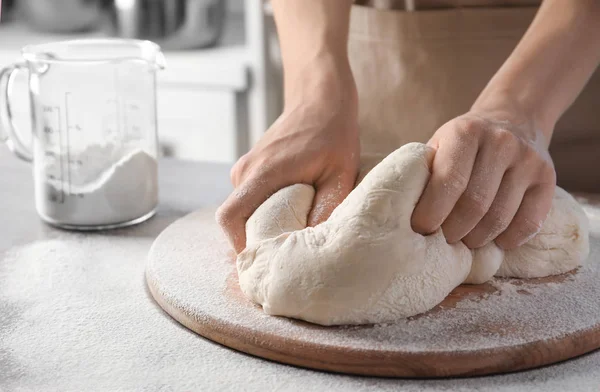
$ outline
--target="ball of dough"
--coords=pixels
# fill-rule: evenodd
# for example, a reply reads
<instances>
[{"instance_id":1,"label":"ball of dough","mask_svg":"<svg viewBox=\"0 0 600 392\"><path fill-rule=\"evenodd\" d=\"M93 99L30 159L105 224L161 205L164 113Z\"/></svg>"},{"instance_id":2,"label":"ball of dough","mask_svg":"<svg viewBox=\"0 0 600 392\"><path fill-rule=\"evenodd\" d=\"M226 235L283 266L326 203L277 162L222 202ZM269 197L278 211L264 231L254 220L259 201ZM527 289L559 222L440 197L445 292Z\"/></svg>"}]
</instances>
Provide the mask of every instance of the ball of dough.
<instances>
[{"instance_id":1,"label":"ball of dough","mask_svg":"<svg viewBox=\"0 0 600 392\"><path fill-rule=\"evenodd\" d=\"M297 184L280 190L259 207L247 222L247 248L237 256L237 265L240 287L246 296L261 306L267 314L296 318L324 325L359 324L387 322L425 312L438 304L460 283L481 283L490 279L499 269L507 275L531 274L531 270L543 265L543 274L560 273L580 265L588 253L586 217L573 198L556 202L543 229L557 234L551 244L569 249L562 260L546 249L541 251L537 245L511 251L508 260L503 251L491 243L472 252L461 242L451 245L447 243L441 229L431 235L423 236L413 231L410 224L412 212L429 178L434 151L422 143L410 143L398 149L373 168L332 214L328 220L315 227L306 227L308 215L311 209L315 190L309 185ZM567 216L577 228L577 239L572 235L573 230L565 230L560 220Z\"/></svg>"},{"instance_id":2,"label":"ball of dough","mask_svg":"<svg viewBox=\"0 0 600 392\"><path fill-rule=\"evenodd\" d=\"M526 243L517 249L506 251L503 262L495 275L501 277L534 278L565 273L581 265L582 261L586 259L589 253L589 222L585 213L577 201L567 192L561 188L556 187L551 209L539 233Z\"/></svg>"}]
</instances>

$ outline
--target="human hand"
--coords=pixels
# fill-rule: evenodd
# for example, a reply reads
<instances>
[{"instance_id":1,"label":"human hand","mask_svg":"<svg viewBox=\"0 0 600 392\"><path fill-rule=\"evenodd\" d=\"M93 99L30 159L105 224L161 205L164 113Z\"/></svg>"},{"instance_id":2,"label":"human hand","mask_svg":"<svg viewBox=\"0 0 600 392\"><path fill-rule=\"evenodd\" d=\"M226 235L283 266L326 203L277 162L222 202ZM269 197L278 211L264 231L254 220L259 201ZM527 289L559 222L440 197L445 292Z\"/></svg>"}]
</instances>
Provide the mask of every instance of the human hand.
<instances>
[{"instance_id":1,"label":"human hand","mask_svg":"<svg viewBox=\"0 0 600 392\"><path fill-rule=\"evenodd\" d=\"M510 249L521 245L538 233L551 207L556 181L555 171L544 138L529 119L504 111L472 111L450 121L437 130L428 143L436 150L430 179L412 215L412 225L414 230L422 234L430 234L441 226L448 243L454 243L462 240L469 248L478 248L494 240L501 248Z\"/></svg>"},{"instance_id":2,"label":"human hand","mask_svg":"<svg viewBox=\"0 0 600 392\"><path fill-rule=\"evenodd\" d=\"M286 96L286 106L282 114L250 152L239 159L231 171L231 180L235 190L217 211L217 219L238 254L244 249L246 244L245 224L254 211L271 195L280 189L292 184L301 183L313 185L316 189L313 207L308 219L308 225L313 226L327 219L335 207L342 202L354 187L359 165L359 138L357 120L357 94L349 68L340 72L317 72L299 80L293 96Z\"/></svg>"}]
</instances>

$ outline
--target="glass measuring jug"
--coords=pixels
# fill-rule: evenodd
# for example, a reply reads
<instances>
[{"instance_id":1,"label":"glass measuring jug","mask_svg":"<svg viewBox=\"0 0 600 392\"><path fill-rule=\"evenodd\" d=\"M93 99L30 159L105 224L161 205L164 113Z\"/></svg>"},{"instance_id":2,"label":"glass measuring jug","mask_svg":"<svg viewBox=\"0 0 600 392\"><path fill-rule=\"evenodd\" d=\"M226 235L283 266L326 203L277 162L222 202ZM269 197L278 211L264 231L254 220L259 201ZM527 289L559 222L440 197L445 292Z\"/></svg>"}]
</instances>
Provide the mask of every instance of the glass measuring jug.
<instances>
[{"instance_id":1,"label":"glass measuring jug","mask_svg":"<svg viewBox=\"0 0 600 392\"><path fill-rule=\"evenodd\" d=\"M164 59L159 47L150 41L114 39L83 39L28 46L22 49L23 62L16 63L0 71L0 82L2 98L0 108L0 137L18 157L33 163L33 171L36 209L41 218L48 223L68 229L92 230L126 226L146 220L154 214L158 201L157 156L156 71L164 67ZM12 117L11 98L13 94L15 75L21 71L27 72L32 124L32 143L25 143L22 130L18 129Z\"/></svg>"}]
</instances>

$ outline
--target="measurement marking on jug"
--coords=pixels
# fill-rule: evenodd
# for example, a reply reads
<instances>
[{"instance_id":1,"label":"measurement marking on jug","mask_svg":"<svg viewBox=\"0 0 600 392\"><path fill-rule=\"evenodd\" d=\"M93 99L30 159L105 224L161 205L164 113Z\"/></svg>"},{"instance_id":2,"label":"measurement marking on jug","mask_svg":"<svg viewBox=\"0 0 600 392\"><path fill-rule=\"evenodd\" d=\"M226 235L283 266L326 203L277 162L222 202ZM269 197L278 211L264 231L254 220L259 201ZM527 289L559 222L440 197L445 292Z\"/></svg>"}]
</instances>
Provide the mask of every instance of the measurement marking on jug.
<instances>
[{"instance_id":1,"label":"measurement marking on jug","mask_svg":"<svg viewBox=\"0 0 600 392\"><path fill-rule=\"evenodd\" d=\"M64 171L62 155L63 151L62 129L61 122L62 118L61 117L61 110L59 106L55 106L56 112L58 129L59 141L60 164L61 171L60 176L60 186L61 190L60 199L60 204L64 204L66 196L65 197L64 180Z\"/></svg>"},{"instance_id":2,"label":"measurement marking on jug","mask_svg":"<svg viewBox=\"0 0 600 392\"><path fill-rule=\"evenodd\" d=\"M119 73L118 69L115 69L114 72L115 94L115 99L116 121L117 135L123 139L122 126L121 122L122 120L120 107L119 96L119 88L120 84Z\"/></svg>"},{"instance_id":3,"label":"measurement marking on jug","mask_svg":"<svg viewBox=\"0 0 600 392\"><path fill-rule=\"evenodd\" d=\"M71 92L65 92L65 109L66 131L67 163L67 170L68 182L69 194L71 194L71 168L70 145L70 128L71 130L69 115L69 99L71 96Z\"/></svg>"},{"instance_id":4,"label":"measurement marking on jug","mask_svg":"<svg viewBox=\"0 0 600 392\"><path fill-rule=\"evenodd\" d=\"M122 125L122 141L123 143L127 142L128 133L127 112L127 108L124 102L121 105L121 109L122 119L121 117Z\"/></svg>"},{"instance_id":5,"label":"measurement marking on jug","mask_svg":"<svg viewBox=\"0 0 600 392\"><path fill-rule=\"evenodd\" d=\"M140 107L137 103L133 102L128 102L125 106L125 115L126 127L125 132L128 140L138 140L141 136L141 127L139 126L140 116Z\"/></svg>"},{"instance_id":6,"label":"measurement marking on jug","mask_svg":"<svg viewBox=\"0 0 600 392\"><path fill-rule=\"evenodd\" d=\"M61 130L61 125L62 119L60 106L55 106L47 105L42 107L42 111L45 115L41 126L43 133L47 139L47 148L44 152L44 156L49 159L48 165L46 170L50 170L54 167L54 172L46 173L47 180L51 182L53 191L48 194L50 201L57 203L64 203L66 198L64 186L63 137Z\"/></svg>"}]
</instances>

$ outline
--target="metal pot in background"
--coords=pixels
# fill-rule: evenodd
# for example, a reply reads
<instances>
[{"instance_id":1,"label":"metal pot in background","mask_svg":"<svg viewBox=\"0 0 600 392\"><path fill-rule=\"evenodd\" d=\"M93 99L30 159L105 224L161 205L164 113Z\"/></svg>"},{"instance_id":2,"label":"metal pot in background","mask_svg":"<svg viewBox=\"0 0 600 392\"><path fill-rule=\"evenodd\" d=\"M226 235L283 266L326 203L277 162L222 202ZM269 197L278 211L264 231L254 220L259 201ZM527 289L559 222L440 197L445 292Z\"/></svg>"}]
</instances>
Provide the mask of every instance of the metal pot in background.
<instances>
[{"instance_id":1,"label":"metal pot in background","mask_svg":"<svg viewBox=\"0 0 600 392\"><path fill-rule=\"evenodd\" d=\"M14 0L0 0L0 23L6 22L12 19L14 6Z\"/></svg>"},{"instance_id":2,"label":"metal pot in background","mask_svg":"<svg viewBox=\"0 0 600 392\"><path fill-rule=\"evenodd\" d=\"M102 4L103 0L18 0L18 6L19 10L28 25L32 28L40 31L56 33L67 33L88 31L98 27L102 14Z\"/></svg>"},{"instance_id":3,"label":"metal pot in background","mask_svg":"<svg viewBox=\"0 0 600 392\"><path fill-rule=\"evenodd\" d=\"M226 0L113 0L109 6L113 31L115 35L125 38L136 38L152 40L158 44L164 49L178 50L208 47L216 44L220 38L222 34L226 16Z\"/></svg>"}]
</instances>

